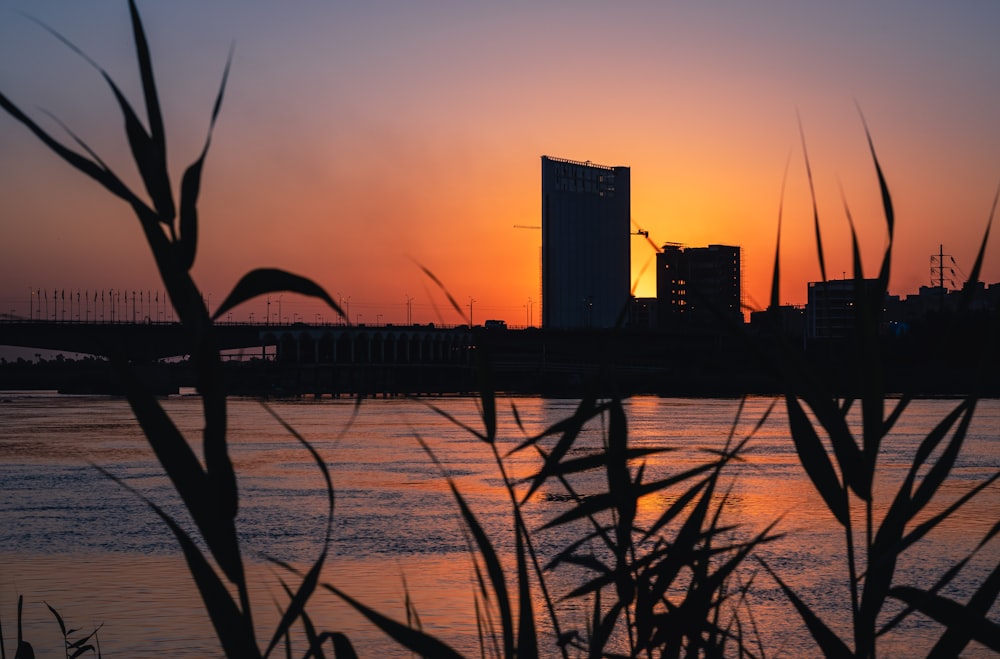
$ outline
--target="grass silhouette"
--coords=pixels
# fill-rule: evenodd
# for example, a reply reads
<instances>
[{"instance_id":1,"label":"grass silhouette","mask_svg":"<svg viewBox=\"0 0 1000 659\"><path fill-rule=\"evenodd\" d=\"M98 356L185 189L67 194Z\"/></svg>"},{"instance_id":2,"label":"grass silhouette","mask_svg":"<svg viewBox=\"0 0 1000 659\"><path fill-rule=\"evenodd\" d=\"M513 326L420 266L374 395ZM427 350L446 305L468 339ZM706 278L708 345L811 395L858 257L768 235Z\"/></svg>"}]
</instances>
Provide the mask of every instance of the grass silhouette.
<instances>
[{"instance_id":1,"label":"grass silhouette","mask_svg":"<svg viewBox=\"0 0 1000 659\"><path fill-rule=\"evenodd\" d=\"M454 481L444 474L465 529L477 579L476 612L483 657L766 657L748 602L759 567L778 583L825 657L876 658L878 639L916 611L931 617L943 629L930 657L955 657L972 640L1000 652L1000 629L986 617L1000 590L1000 568L993 571L964 604L940 596L973 554L950 567L930 587L902 584L897 573L898 558L999 476L997 471L959 499L918 523L948 477L976 409L976 393L965 398L923 439L904 481L879 520L874 491L881 443L913 399L907 394L889 404L878 353L878 310L888 282L896 220L889 191L866 126L889 236L873 296L864 288L858 239L852 228L856 288L855 397L833 389L823 373L806 368L795 349L779 347L762 358L781 373L790 434L804 471L844 537L852 637L840 638L768 561L750 561L759 547L778 538L776 522L759 531L738 528L725 519L729 499L723 477L769 416L769 409L746 437L735 437L736 422L724 448L694 467L650 480L645 459L673 448L631 448L622 396L584 396L573 414L522 440L512 452L502 455L498 441L498 402L488 356L479 351L476 367L481 428L467 425L437 406L431 409L478 438L492 457L509 499L513 554L503 556ZM406 622L389 618L322 577L333 527L335 490L323 456L273 409L267 408L309 454L326 480L328 512L323 544L308 570L271 558L296 581L282 584L286 599L278 625L263 640L257 635L236 520L240 497L227 443L227 407L213 322L234 307L257 296L286 291L319 298L343 318L343 311L325 290L307 278L280 270L260 268L245 275L211 317L191 273L197 252L201 177L230 68L226 63L202 151L184 173L176 200L167 169L165 135L149 48L135 2L128 3L145 108L145 122L107 73L54 31L54 35L90 62L108 85L125 120L128 142L149 202L128 187L83 140L70 132L75 150L57 140L0 92L0 106L62 159L129 205L135 212L189 344L205 419L199 455L123 355L110 355L144 435L198 530L197 540L155 502L97 464L96 468L143 500L175 535L225 655L235 658L264 658L282 649L288 657L357 657L350 639L330 620L315 620L309 613L309 603L321 590L342 599L400 645L423 657L460 657L445 641L423 631L408 598ZM535 530L526 522L533 494L544 485L559 487L573 506ZM552 556L540 554L535 538L549 528L586 528ZM673 502L646 526L636 521L640 499L669 491ZM538 456L538 469L524 482L508 476L505 459L526 451ZM585 600L590 615L582 625L561 620L556 601ZM586 575L565 594L552 591L551 574L574 567ZM601 450L577 451L581 430L594 422L604 428ZM602 473L602 491L583 496L574 480L581 474ZM535 592L544 600L554 637L538 629ZM904 611L887 621L882 611L889 598L905 603ZM772 302L779 300L780 242L775 255ZM821 270L826 268L814 196L814 219ZM970 281L979 278L992 215ZM861 434L853 429L848 415L860 406ZM997 522L972 553L984 549L1000 528ZM304 639L305 651L292 653L298 638Z\"/></svg>"}]
</instances>

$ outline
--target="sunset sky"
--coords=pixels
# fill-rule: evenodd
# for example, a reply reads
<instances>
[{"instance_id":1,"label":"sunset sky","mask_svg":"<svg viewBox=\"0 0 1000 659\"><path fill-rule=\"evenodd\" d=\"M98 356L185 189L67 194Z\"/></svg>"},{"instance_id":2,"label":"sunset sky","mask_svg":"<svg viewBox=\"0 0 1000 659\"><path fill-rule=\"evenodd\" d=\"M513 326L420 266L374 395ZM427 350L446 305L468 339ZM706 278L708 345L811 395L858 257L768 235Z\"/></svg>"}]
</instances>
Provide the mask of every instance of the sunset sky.
<instances>
[{"instance_id":1,"label":"sunset sky","mask_svg":"<svg viewBox=\"0 0 1000 659\"><path fill-rule=\"evenodd\" d=\"M787 165L782 242L782 303L804 304L807 282L820 279L799 123L800 116L816 184L829 276L852 273L845 198L862 239L866 274L874 274L887 240L875 173L858 108L864 113L895 202L898 226L890 292L906 295L930 283L930 256L942 248L957 261L956 280L971 270L1000 178L1000 4L994 1L764 2L295 2L138 2L147 29L165 118L173 185L199 153L230 46L236 44L229 84L205 167L200 207L201 239L194 275L215 308L245 271L259 266L280 267L310 277L349 305L351 323L404 322L410 297L414 322L464 323L420 269L433 271L477 324L494 317L515 325L540 322L540 231L514 227L540 224L540 156L631 166L633 219L656 243L741 245L746 304L761 309L768 301L783 177ZM128 207L56 157L15 120L0 116L0 312L27 315L31 290L159 290L158 277L138 225ZM143 108L125 0L0 0L0 90L60 138L72 141L47 112L59 118L139 191L121 120L109 88L93 68L25 14L64 35L106 69L139 108ZM654 296L653 250L636 236L631 255L637 296ZM316 303L285 294L281 314L291 320L333 319ZM987 249L985 282L1000 282L999 225ZM237 308L234 321L266 313L264 299Z\"/></svg>"}]
</instances>

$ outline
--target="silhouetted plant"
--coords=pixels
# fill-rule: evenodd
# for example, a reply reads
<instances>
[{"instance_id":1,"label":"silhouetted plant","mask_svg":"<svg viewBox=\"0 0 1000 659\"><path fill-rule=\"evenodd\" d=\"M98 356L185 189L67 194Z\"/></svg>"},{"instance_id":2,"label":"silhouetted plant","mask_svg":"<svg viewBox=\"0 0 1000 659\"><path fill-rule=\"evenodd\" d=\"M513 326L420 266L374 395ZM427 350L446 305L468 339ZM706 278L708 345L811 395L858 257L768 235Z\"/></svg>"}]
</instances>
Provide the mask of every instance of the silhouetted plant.
<instances>
[{"instance_id":1,"label":"silhouetted plant","mask_svg":"<svg viewBox=\"0 0 1000 659\"><path fill-rule=\"evenodd\" d=\"M887 293L896 220L891 196L867 126L864 130L876 173L889 238L874 287L866 287L858 240L850 210L843 202L852 235L854 298L852 385L849 391L840 391L828 373L806 367L799 352L791 349L771 357L781 367L791 436L802 467L844 535L849 602L844 604L851 617L854 637L842 640L768 564L761 561L781 587L826 657L876 658L878 638L896 628L899 623L918 610L940 624L944 630L928 657L955 657L973 640L1000 652L1000 628L986 617L1000 590L1000 567L993 571L964 605L942 596L939 591L999 532L1000 523L994 525L971 554L946 571L931 588L902 585L897 570L899 557L1000 477L998 470L956 500L918 523L918 519L942 488L962 448L978 399L973 382L968 383L973 390L926 435L914 455L906 476L880 519L873 486L879 474L878 463L881 445L914 398L908 391L892 403L885 389L879 337L880 312ZM978 281L997 202L996 196L969 282ZM826 281L821 234L811 173L806 156L821 274ZM780 244L776 250L771 302L776 307L779 299ZM888 621L882 613L890 597L904 602L905 609ZM856 402L860 404L860 429L852 427L851 414ZM962 304L968 304L972 286L967 285ZM995 351L996 345L981 347L985 351Z\"/></svg>"},{"instance_id":2,"label":"silhouetted plant","mask_svg":"<svg viewBox=\"0 0 1000 659\"><path fill-rule=\"evenodd\" d=\"M679 657L765 656L750 616L740 616L755 579L737 579L737 572L758 546L777 538L772 526L743 538L722 516L728 500L721 481L724 468L736 461L770 409L747 437L735 442L735 422L725 447L699 466L648 481L645 459L670 448L630 449L623 399L585 396L574 414L525 439L512 452L502 456L498 443L497 403L488 358L477 363L481 429L466 425L437 406L432 409L480 438L498 466L511 506L515 568L508 567L454 481L445 475L468 534L477 579L476 608L483 655L521 659L555 652L593 657L646 656ZM328 643L337 658L357 656L347 637L308 616L306 606L318 587L339 596L405 648L427 657L458 657L456 650L422 630L410 601L405 623L388 618L321 578L332 531L335 492L325 462L304 437L268 408L313 459L326 480L328 514L322 550L307 571L271 558L301 579L295 587L282 583L289 602L263 650L256 637L246 574L235 524L239 494L227 443L227 410L213 320L255 296L284 290L318 298L344 316L332 298L311 280L280 270L260 268L245 275L211 317L191 273L197 249L199 183L232 60L227 61L201 154L185 172L175 202L166 162L166 140L148 45L134 0L128 1L146 111L146 126L109 75L61 36L57 37L90 62L107 82L125 120L128 142L150 202L130 190L85 142L66 128L79 152L58 141L1 93L0 106L60 157L127 203L135 212L188 340L205 415L200 457L122 355L111 355L134 413L152 449L195 524L207 552L155 502L136 492L175 534L227 657L269 657L281 644L292 657L291 627L301 624L306 641L305 657L321 657ZM931 656L954 656L972 639L1000 651L998 627L985 617L1000 591L1000 569L994 570L964 605L939 595L972 555L950 568L929 589L902 585L895 580L898 557L1000 476L998 472L924 522L915 522L944 484L964 440L977 403L975 392L964 400L922 441L905 480L881 519L876 520L873 489L881 443L913 398L905 394L888 415L878 351L876 308L887 287L895 217L888 189L869 137L889 233L875 298L865 292L858 241L852 225L856 295L857 396L861 407L860 446L847 419L856 399L830 388L822 373L808 370L791 350L770 356L782 374L791 435L804 469L845 536L853 636L853 650L764 562L827 657L876 657L876 639L915 610L931 616L946 628ZM579 566L589 576L562 597L591 599L589 619L573 629L560 620L548 579L553 570ZM552 481L564 489L573 507L534 530L526 522L533 494ZM536 534L580 522L589 529L543 564L535 545ZM680 492L647 528L636 522L639 500L670 488ZM503 459L525 449L537 452L539 469L523 483L509 478ZM570 457L584 427L594 421L606 423L601 450ZM541 591L554 632L553 649L540 637L533 608L535 587ZM597 494L579 495L573 479L592 470L602 470L606 483ZM879 616L888 597L903 601L908 608L890 621ZM778 303L780 246L776 251L772 303ZM826 273L814 196L814 218L821 270ZM985 237L970 280L978 278L986 244ZM862 508L862 529L855 528L854 504ZM986 535L974 554L998 533L999 523ZM97 466L107 476L135 493L129 485Z\"/></svg>"},{"instance_id":3,"label":"silhouetted plant","mask_svg":"<svg viewBox=\"0 0 1000 659\"><path fill-rule=\"evenodd\" d=\"M197 205L204 163L222 101L232 56L228 60L212 112L207 137L201 154L182 176L179 199L175 202L167 166L165 134L148 44L135 2L128 1L147 117L148 129L114 81L91 59L53 30L48 30L94 66L109 86L123 116L130 150L149 198L149 204L127 186L82 139L65 129L82 152L76 151L54 138L4 95L0 93L0 106L70 165L97 181L115 196L127 202L138 218L162 279L187 337L203 404L205 423L202 440L204 467L192 447L122 355L109 355L124 384L128 401L155 454L191 516L219 570L213 567L207 557L180 525L151 500L142 498L176 535L225 653L232 657L256 657L269 655L276 641L262 653L257 644L244 565L235 526L239 493L227 446L227 417L220 356L212 320L191 273L197 249L198 227ZM255 296L285 290L322 299L341 316L341 309L323 289L308 279L277 269L257 269L244 276L216 311L214 319ZM279 640L287 628L298 619L315 583L315 577L300 584L274 636ZM310 574L318 573L326 554L325 547ZM228 580L237 590L235 599L222 579ZM125 486L121 480L101 469L103 473Z\"/></svg>"}]
</instances>

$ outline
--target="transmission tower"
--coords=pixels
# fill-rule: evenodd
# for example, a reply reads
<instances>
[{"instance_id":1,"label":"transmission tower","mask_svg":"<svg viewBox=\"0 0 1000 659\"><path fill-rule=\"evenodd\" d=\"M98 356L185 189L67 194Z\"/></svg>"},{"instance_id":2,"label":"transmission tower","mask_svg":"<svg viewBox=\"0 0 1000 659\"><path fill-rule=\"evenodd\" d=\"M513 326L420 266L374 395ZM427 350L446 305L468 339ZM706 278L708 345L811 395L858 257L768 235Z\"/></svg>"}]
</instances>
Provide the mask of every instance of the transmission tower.
<instances>
[{"instance_id":1,"label":"transmission tower","mask_svg":"<svg viewBox=\"0 0 1000 659\"><path fill-rule=\"evenodd\" d=\"M930 273L931 285L945 288L945 281L949 282L949 288L953 289L957 288L955 280L955 269L957 266L953 256L943 252L943 245L939 245L939 253L930 255Z\"/></svg>"}]
</instances>

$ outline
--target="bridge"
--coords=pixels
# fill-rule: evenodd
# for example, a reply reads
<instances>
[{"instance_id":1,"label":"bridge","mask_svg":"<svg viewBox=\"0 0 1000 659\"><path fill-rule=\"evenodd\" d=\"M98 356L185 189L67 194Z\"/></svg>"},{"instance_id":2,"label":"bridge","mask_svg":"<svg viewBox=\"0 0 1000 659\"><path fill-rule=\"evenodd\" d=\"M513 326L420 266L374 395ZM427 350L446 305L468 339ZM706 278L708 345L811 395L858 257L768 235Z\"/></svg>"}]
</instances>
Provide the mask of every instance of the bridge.
<instances>
[{"instance_id":1,"label":"bridge","mask_svg":"<svg viewBox=\"0 0 1000 659\"><path fill-rule=\"evenodd\" d=\"M275 324L219 323L215 326L220 351L245 351L248 356L265 356L265 347L276 346L271 355L279 362L294 364L418 363L466 364L472 339L467 327L442 328L431 325L383 325L375 326L335 324ZM190 355L181 324L174 322L119 323L25 320L11 319L0 323L0 345L62 351L102 356L118 353L138 362Z\"/></svg>"}]
</instances>

